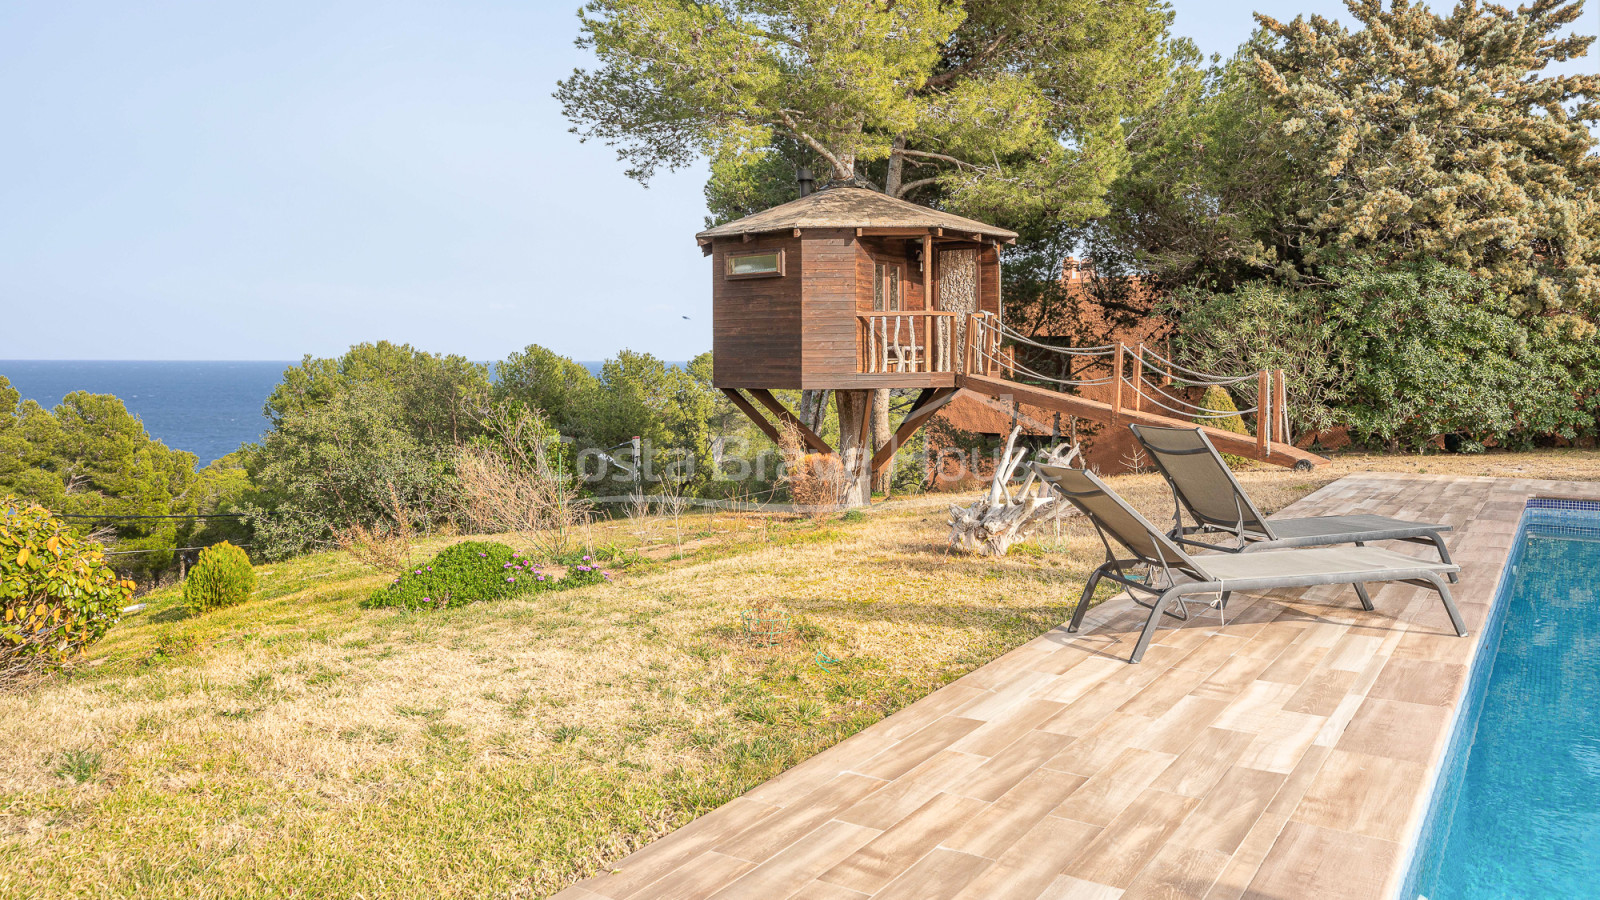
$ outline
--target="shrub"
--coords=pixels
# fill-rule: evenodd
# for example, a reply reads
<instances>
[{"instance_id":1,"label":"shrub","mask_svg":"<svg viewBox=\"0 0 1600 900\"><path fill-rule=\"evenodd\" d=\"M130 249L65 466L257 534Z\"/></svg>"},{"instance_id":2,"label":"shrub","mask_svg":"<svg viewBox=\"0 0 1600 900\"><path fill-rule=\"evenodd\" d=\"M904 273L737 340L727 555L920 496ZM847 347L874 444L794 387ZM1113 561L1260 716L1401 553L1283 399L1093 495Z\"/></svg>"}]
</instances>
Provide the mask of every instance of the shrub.
<instances>
[{"instance_id":1,"label":"shrub","mask_svg":"<svg viewBox=\"0 0 1600 900\"><path fill-rule=\"evenodd\" d=\"M404 573L388 586L375 592L362 605L367 607L440 608L461 606L473 602L499 599L539 588L550 582L535 563L502 543L469 541L448 547L433 558Z\"/></svg>"},{"instance_id":2,"label":"shrub","mask_svg":"<svg viewBox=\"0 0 1600 900\"><path fill-rule=\"evenodd\" d=\"M1205 409L1233 413L1219 418L1195 418L1196 423L1247 436L1249 432L1242 417L1237 412L1237 406L1226 388L1219 385L1211 385L1206 388L1199 405ZM1231 466L1237 466L1249 461L1245 458L1230 454L1223 454L1225 462Z\"/></svg>"},{"instance_id":3,"label":"shrub","mask_svg":"<svg viewBox=\"0 0 1600 900\"><path fill-rule=\"evenodd\" d=\"M582 563L570 567L562 578L553 585L553 589L562 590L602 583L610 580L610 576L597 565L586 555Z\"/></svg>"},{"instance_id":4,"label":"shrub","mask_svg":"<svg viewBox=\"0 0 1600 900\"><path fill-rule=\"evenodd\" d=\"M611 577L589 556L580 557L570 564L567 573L559 579L545 574L540 564L503 544L470 541L450 546L430 560L399 576L393 583L375 592L361 603L366 608L396 607L409 609L458 607L469 603L549 590L561 590L605 582Z\"/></svg>"},{"instance_id":5,"label":"shrub","mask_svg":"<svg viewBox=\"0 0 1600 900\"><path fill-rule=\"evenodd\" d=\"M76 536L44 508L9 497L0 498L0 607L4 610L0 628L0 683L56 666L103 636L116 620L133 593L134 583L120 579L105 561L101 546Z\"/></svg>"},{"instance_id":6,"label":"shrub","mask_svg":"<svg viewBox=\"0 0 1600 900\"><path fill-rule=\"evenodd\" d=\"M196 564L188 573L183 590L184 600L193 613L200 614L214 609L238 604L246 600L255 587L255 573L247 555L243 550L226 540L202 551Z\"/></svg>"}]
</instances>

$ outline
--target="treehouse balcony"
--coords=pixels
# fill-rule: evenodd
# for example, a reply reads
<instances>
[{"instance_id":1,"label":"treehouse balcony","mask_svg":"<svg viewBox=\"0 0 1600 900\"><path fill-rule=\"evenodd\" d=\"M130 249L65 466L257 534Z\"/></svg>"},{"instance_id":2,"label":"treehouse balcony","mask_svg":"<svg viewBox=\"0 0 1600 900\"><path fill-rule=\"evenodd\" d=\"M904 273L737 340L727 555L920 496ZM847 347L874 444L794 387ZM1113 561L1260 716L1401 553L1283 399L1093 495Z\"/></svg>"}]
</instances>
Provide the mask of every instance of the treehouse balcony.
<instances>
[{"instance_id":1,"label":"treehouse balcony","mask_svg":"<svg viewBox=\"0 0 1600 900\"><path fill-rule=\"evenodd\" d=\"M908 374L953 375L955 371L954 337L956 332L956 313L943 311L922 311L918 312L876 312L857 315L859 340L858 373L865 375L901 375Z\"/></svg>"}]
</instances>

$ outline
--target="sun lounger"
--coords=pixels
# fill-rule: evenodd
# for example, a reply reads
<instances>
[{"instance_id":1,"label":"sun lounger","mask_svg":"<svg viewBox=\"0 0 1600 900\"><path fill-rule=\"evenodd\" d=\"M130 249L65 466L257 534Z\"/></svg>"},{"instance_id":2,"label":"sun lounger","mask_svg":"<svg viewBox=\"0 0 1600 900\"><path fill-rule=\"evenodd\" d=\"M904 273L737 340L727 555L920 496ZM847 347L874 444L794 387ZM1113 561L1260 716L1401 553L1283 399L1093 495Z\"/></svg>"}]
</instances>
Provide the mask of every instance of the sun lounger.
<instances>
[{"instance_id":1,"label":"sun lounger","mask_svg":"<svg viewBox=\"0 0 1600 900\"><path fill-rule=\"evenodd\" d=\"M1441 533L1451 530L1449 525L1409 521L1374 515L1326 516L1268 520L1256 507L1201 429L1130 425L1131 430L1172 489L1176 502L1173 538L1182 543L1214 549L1248 551L1267 549L1321 546L1395 540L1434 545L1443 564L1453 563ZM1234 548L1186 540L1189 534L1226 533L1236 537L1237 544ZM1185 509L1196 524L1186 527L1183 516Z\"/></svg>"},{"instance_id":2,"label":"sun lounger","mask_svg":"<svg viewBox=\"0 0 1600 900\"><path fill-rule=\"evenodd\" d=\"M1218 595L1215 606L1224 610L1232 592L1342 584L1353 585L1365 610L1375 609L1364 586L1369 583L1400 582L1436 590L1458 636L1468 634L1443 576L1460 570L1455 565L1436 563L1373 547L1332 547L1264 550L1247 554L1214 554L1192 557L1174 540L1156 528L1093 474L1083 470L1035 464L1035 473L1088 517L1100 534L1108 559L1091 574L1070 620L1068 632L1077 632L1096 587L1103 578L1125 586L1134 602L1152 610L1131 654L1130 663L1140 662L1163 615L1186 621L1191 615L1186 603L1198 595ZM1148 566L1149 576L1137 578L1127 568L1136 565ZM1132 554L1119 559L1112 542Z\"/></svg>"}]
</instances>

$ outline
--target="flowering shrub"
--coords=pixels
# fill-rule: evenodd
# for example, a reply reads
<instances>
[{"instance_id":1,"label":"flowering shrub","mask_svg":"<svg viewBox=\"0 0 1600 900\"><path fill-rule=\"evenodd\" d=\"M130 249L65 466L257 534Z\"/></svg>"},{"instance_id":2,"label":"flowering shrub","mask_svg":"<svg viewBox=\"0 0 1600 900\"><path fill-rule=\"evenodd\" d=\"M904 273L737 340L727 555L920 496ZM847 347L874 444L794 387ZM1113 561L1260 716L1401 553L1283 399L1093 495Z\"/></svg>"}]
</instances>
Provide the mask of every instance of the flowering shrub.
<instances>
[{"instance_id":1,"label":"flowering shrub","mask_svg":"<svg viewBox=\"0 0 1600 900\"><path fill-rule=\"evenodd\" d=\"M608 581L610 576L586 558L580 565L571 567L565 576L559 579L544 572L542 565L505 545L491 542L466 542L449 547L430 560L400 575L388 586L373 593L362 605L367 607L444 608L546 590L558 590Z\"/></svg>"},{"instance_id":2,"label":"flowering shrub","mask_svg":"<svg viewBox=\"0 0 1600 900\"><path fill-rule=\"evenodd\" d=\"M99 638L113 625L134 591L134 583L119 579L105 560L100 546L76 536L42 507L10 497L0 498L0 638L0 683L60 664Z\"/></svg>"},{"instance_id":3,"label":"flowering shrub","mask_svg":"<svg viewBox=\"0 0 1600 900\"><path fill-rule=\"evenodd\" d=\"M610 581L610 575L599 567L591 557L586 555L582 557L581 562L568 568L565 574L556 585L558 589L576 588Z\"/></svg>"}]
</instances>

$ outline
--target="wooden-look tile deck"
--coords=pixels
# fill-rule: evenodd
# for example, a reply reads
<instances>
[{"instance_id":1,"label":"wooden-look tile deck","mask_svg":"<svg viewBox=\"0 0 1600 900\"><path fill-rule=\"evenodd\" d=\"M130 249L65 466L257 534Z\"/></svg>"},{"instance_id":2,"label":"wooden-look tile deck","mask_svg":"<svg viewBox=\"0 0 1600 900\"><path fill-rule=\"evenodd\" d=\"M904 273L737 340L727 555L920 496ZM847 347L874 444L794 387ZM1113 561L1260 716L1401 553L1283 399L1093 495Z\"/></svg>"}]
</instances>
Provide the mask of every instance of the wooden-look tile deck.
<instances>
[{"instance_id":1,"label":"wooden-look tile deck","mask_svg":"<svg viewBox=\"0 0 1600 900\"><path fill-rule=\"evenodd\" d=\"M1120 596L1091 611L1080 635L1053 630L619 862L612 871L556 895L564 900L663 898L855 899L1005 898L1051 900L1381 898L1393 894L1472 656L1525 500L1532 496L1593 496L1593 484L1437 476L1369 475L1341 479L1283 511L1290 516L1365 512L1451 524L1450 548L1463 572L1455 596L1473 634L1457 639L1433 593L1398 584L1372 592L1378 610L1365 613L1349 590L1337 587L1235 597L1225 626L1211 615L1159 632L1141 666L1125 664L1146 612Z\"/></svg>"}]
</instances>

